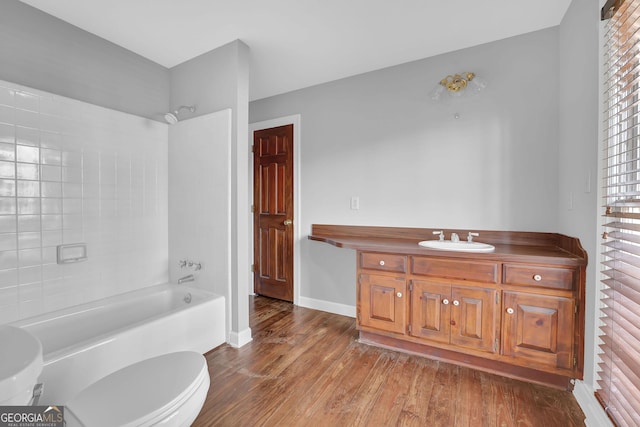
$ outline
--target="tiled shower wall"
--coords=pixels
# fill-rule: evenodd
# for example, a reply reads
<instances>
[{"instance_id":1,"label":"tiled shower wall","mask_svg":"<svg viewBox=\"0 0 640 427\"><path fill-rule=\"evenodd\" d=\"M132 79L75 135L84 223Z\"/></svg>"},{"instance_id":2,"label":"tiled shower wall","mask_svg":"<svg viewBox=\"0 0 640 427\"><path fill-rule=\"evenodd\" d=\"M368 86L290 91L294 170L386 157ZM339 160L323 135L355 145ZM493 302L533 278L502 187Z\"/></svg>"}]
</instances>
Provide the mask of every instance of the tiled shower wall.
<instances>
[{"instance_id":1,"label":"tiled shower wall","mask_svg":"<svg viewBox=\"0 0 640 427\"><path fill-rule=\"evenodd\" d=\"M0 81L0 324L165 281L168 275L168 205L167 126L161 123L5 82ZM57 264L56 248L59 244L83 243L87 245L88 261L68 264Z\"/></svg>"}]
</instances>

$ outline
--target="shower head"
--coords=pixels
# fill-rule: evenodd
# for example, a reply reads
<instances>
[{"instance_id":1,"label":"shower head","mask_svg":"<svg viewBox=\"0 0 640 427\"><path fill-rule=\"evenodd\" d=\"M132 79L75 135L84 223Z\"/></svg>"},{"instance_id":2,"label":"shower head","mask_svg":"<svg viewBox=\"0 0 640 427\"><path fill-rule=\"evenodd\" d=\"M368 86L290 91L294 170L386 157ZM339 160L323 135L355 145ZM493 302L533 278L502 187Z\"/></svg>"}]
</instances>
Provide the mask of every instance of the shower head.
<instances>
[{"instance_id":1,"label":"shower head","mask_svg":"<svg viewBox=\"0 0 640 427\"><path fill-rule=\"evenodd\" d=\"M169 112L164 115L164 117L165 119L168 124L176 124L178 121L177 115L173 113Z\"/></svg>"},{"instance_id":2,"label":"shower head","mask_svg":"<svg viewBox=\"0 0 640 427\"><path fill-rule=\"evenodd\" d=\"M188 109L192 114L196 110L195 106L181 106L172 112L169 112L165 114L164 115L165 121L169 124L175 124L179 121L178 117L181 110L186 109Z\"/></svg>"}]
</instances>

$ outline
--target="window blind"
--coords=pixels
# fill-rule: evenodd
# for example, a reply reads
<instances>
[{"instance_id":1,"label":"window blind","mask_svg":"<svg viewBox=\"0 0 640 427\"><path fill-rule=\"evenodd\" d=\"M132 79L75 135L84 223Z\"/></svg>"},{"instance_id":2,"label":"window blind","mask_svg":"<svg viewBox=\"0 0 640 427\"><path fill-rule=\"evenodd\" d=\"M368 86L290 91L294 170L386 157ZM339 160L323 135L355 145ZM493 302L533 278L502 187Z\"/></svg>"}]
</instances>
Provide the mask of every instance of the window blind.
<instances>
[{"instance_id":1,"label":"window blind","mask_svg":"<svg viewBox=\"0 0 640 427\"><path fill-rule=\"evenodd\" d=\"M604 134L603 165L604 231L603 235L600 346L598 372L597 397L613 421L620 426L640 426L640 107L640 0L617 1L608 15L604 41Z\"/></svg>"}]
</instances>

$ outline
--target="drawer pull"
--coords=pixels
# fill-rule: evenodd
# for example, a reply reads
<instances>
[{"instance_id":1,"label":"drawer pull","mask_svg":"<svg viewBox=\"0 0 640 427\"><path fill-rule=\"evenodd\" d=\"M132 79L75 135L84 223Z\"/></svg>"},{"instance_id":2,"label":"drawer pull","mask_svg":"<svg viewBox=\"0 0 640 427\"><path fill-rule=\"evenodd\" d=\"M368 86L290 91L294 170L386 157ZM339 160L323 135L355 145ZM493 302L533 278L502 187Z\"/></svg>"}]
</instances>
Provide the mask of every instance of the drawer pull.
<instances>
[{"instance_id":1,"label":"drawer pull","mask_svg":"<svg viewBox=\"0 0 640 427\"><path fill-rule=\"evenodd\" d=\"M540 282L542 280L542 276L538 274L535 274L533 277L534 280L538 282Z\"/></svg>"},{"instance_id":2,"label":"drawer pull","mask_svg":"<svg viewBox=\"0 0 640 427\"><path fill-rule=\"evenodd\" d=\"M508 314L512 314L514 313L514 309L509 307L509 309L508 307L506 311Z\"/></svg>"},{"instance_id":3,"label":"drawer pull","mask_svg":"<svg viewBox=\"0 0 640 427\"><path fill-rule=\"evenodd\" d=\"M454 300L453 303L454 306L458 306L460 304L458 300Z\"/></svg>"},{"instance_id":4,"label":"drawer pull","mask_svg":"<svg viewBox=\"0 0 640 427\"><path fill-rule=\"evenodd\" d=\"M396 294L398 298L401 298L402 297L402 293L401 292L397 292L397 294Z\"/></svg>"},{"instance_id":5,"label":"drawer pull","mask_svg":"<svg viewBox=\"0 0 640 427\"><path fill-rule=\"evenodd\" d=\"M449 304L449 300L445 298L445 300L444 298L442 302L444 305L448 305Z\"/></svg>"},{"instance_id":6,"label":"drawer pull","mask_svg":"<svg viewBox=\"0 0 640 427\"><path fill-rule=\"evenodd\" d=\"M384 260L380 260L379 263L380 266L384 266L385 264Z\"/></svg>"}]
</instances>

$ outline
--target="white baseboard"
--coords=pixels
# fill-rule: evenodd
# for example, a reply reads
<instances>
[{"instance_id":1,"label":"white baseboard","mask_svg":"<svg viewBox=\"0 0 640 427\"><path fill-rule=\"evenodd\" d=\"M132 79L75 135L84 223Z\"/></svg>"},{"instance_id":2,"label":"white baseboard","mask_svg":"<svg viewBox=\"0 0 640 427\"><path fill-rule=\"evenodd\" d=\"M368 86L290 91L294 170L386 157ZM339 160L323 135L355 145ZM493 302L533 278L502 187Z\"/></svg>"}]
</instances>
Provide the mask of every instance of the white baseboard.
<instances>
[{"instance_id":1,"label":"white baseboard","mask_svg":"<svg viewBox=\"0 0 640 427\"><path fill-rule=\"evenodd\" d=\"M332 302L305 297L301 296L298 301L298 305L304 307L323 311L331 313L355 318L356 312L355 306L351 306Z\"/></svg>"},{"instance_id":2,"label":"white baseboard","mask_svg":"<svg viewBox=\"0 0 640 427\"><path fill-rule=\"evenodd\" d=\"M573 394L585 415L585 425L588 427L614 427L603 408L595 397L593 388L582 381L577 380L574 387Z\"/></svg>"},{"instance_id":3,"label":"white baseboard","mask_svg":"<svg viewBox=\"0 0 640 427\"><path fill-rule=\"evenodd\" d=\"M228 343L235 348L239 348L252 341L251 329L249 328L239 332L231 331L229 335L229 339Z\"/></svg>"}]
</instances>

